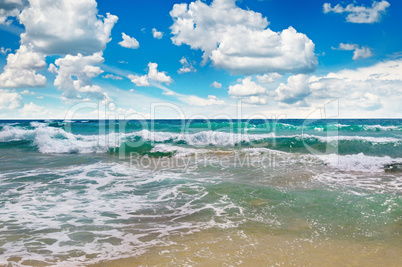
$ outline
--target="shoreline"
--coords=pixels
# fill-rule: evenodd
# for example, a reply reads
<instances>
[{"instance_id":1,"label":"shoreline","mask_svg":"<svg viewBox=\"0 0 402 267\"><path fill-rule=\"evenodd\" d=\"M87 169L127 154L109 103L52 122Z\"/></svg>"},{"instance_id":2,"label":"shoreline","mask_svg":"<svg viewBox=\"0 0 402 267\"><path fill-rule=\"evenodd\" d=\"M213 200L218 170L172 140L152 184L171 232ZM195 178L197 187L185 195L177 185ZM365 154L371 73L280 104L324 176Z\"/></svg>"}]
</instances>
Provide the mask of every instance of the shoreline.
<instances>
[{"instance_id":1,"label":"shoreline","mask_svg":"<svg viewBox=\"0 0 402 267\"><path fill-rule=\"evenodd\" d=\"M208 230L199 232L186 236L172 237L173 245L153 247L141 255L87 265L92 267L159 266L279 266L399 266L401 258L402 249L397 240L391 243L387 240L366 242L362 242L352 239L324 239L316 238L312 239L294 236L286 234L282 235L274 235L270 233L258 232L254 229L246 230L232 229L228 230Z\"/></svg>"}]
</instances>

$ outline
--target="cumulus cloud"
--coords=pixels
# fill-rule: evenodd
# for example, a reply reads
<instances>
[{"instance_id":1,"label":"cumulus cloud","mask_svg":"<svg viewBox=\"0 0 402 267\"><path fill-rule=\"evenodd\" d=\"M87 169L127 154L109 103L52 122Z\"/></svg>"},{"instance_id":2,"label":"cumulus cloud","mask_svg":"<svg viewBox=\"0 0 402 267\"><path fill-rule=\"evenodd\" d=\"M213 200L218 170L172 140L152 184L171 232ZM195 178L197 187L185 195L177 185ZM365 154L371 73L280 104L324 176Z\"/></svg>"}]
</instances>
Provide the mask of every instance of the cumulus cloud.
<instances>
[{"instance_id":1,"label":"cumulus cloud","mask_svg":"<svg viewBox=\"0 0 402 267\"><path fill-rule=\"evenodd\" d=\"M51 64L49 70L58 74L53 84L63 91L63 97L70 99L81 99L84 97L93 97L99 99L104 99L105 97L100 87L91 83L91 79L104 72L99 66L94 66L104 62L102 51L89 56L84 56L80 54L75 56L69 55L63 58L60 58L55 61L55 65Z\"/></svg>"},{"instance_id":2,"label":"cumulus cloud","mask_svg":"<svg viewBox=\"0 0 402 267\"><path fill-rule=\"evenodd\" d=\"M179 96L180 100L190 105L197 106L205 106L218 105L222 105L226 103L222 100L213 95L209 95L208 98L203 98L196 96L193 95L189 96Z\"/></svg>"},{"instance_id":3,"label":"cumulus cloud","mask_svg":"<svg viewBox=\"0 0 402 267\"><path fill-rule=\"evenodd\" d=\"M304 99L311 93L310 88L308 84L308 76L303 74L297 74L299 75L290 76L287 80L287 84L281 83L275 91L277 95L276 100L286 104L297 104L301 105L304 104Z\"/></svg>"},{"instance_id":4,"label":"cumulus cloud","mask_svg":"<svg viewBox=\"0 0 402 267\"><path fill-rule=\"evenodd\" d=\"M357 108L367 110L377 110L381 108L382 104L380 100L380 97L374 94L368 92L363 94L361 94L357 92L350 95L350 96L346 101L346 105L353 108Z\"/></svg>"},{"instance_id":5,"label":"cumulus cloud","mask_svg":"<svg viewBox=\"0 0 402 267\"><path fill-rule=\"evenodd\" d=\"M257 79L259 83L263 84L267 84L272 83L277 79L279 79L283 76L277 73L269 73L271 74L257 75Z\"/></svg>"},{"instance_id":6,"label":"cumulus cloud","mask_svg":"<svg viewBox=\"0 0 402 267\"><path fill-rule=\"evenodd\" d=\"M356 48L354 51L353 56L353 60L356 60L368 58L373 56L374 55L371 50L370 48L366 47L362 47L360 48Z\"/></svg>"},{"instance_id":7,"label":"cumulus cloud","mask_svg":"<svg viewBox=\"0 0 402 267\"><path fill-rule=\"evenodd\" d=\"M374 1L371 7L360 6L356 6L353 4L348 5L344 8L339 4L334 7L332 7L330 3L325 3L323 6L323 12L326 14L332 12L340 14L347 13L346 21L353 23L373 23L381 21L381 15L385 13L387 8L390 6L390 2L384 1L378 2Z\"/></svg>"},{"instance_id":8,"label":"cumulus cloud","mask_svg":"<svg viewBox=\"0 0 402 267\"><path fill-rule=\"evenodd\" d=\"M263 105L267 103L267 101L265 97L253 96L249 96L251 97L246 97L242 98L242 102L255 105Z\"/></svg>"},{"instance_id":9,"label":"cumulus cloud","mask_svg":"<svg viewBox=\"0 0 402 267\"><path fill-rule=\"evenodd\" d=\"M241 82L241 83L231 86L229 86L229 90L228 93L233 96L247 96L260 94L265 93L266 89L260 85L256 84L255 82L251 81L251 77L245 77Z\"/></svg>"},{"instance_id":10,"label":"cumulus cloud","mask_svg":"<svg viewBox=\"0 0 402 267\"><path fill-rule=\"evenodd\" d=\"M139 46L139 42L133 37L131 37L127 35L123 32L122 31L122 36L123 40L120 42L118 44L123 47L133 49L137 49Z\"/></svg>"},{"instance_id":11,"label":"cumulus cloud","mask_svg":"<svg viewBox=\"0 0 402 267\"><path fill-rule=\"evenodd\" d=\"M32 102L28 103L30 104L26 104L20 109L19 110L19 114L24 117L29 117L31 118L41 116L45 116L49 114L49 111L43 107L37 105Z\"/></svg>"},{"instance_id":12,"label":"cumulus cloud","mask_svg":"<svg viewBox=\"0 0 402 267\"><path fill-rule=\"evenodd\" d=\"M30 0L30 6L24 9L19 16L19 20L25 27L26 32L21 35L21 44L33 44L35 51L47 54L55 54L60 55L81 53L82 54L91 54L105 49L106 45L110 40L111 31L114 25L117 21L118 17L107 13L106 17L98 16L97 4L95 0Z\"/></svg>"},{"instance_id":13,"label":"cumulus cloud","mask_svg":"<svg viewBox=\"0 0 402 267\"><path fill-rule=\"evenodd\" d=\"M216 81L214 81L211 85L212 87L217 88L217 89L222 88L222 84Z\"/></svg>"},{"instance_id":14,"label":"cumulus cloud","mask_svg":"<svg viewBox=\"0 0 402 267\"><path fill-rule=\"evenodd\" d=\"M9 18L11 17L16 17L20 14L21 10L27 6L29 1L25 0L4 0L0 2L0 24L3 24L8 25L12 23L12 19Z\"/></svg>"},{"instance_id":15,"label":"cumulus cloud","mask_svg":"<svg viewBox=\"0 0 402 267\"><path fill-rule=\"evenodd\" d=\"M182 57L180 61L180 62L182 65L182 66L178 71L179 75L180 74L191 72L196 72L196 70L188 61L185 57Z\"/></svg>"},{"instance_id":16,"label":"cumulus cloud","mask_svg":"<svg viewBox=\"0 0 402 267\"><path fill-rule=\"evenodd\" d=\"M357 44L348 44L340 43L339 46L338 50L354 51L353 54L353 60L356 60L368 58L373 56L374 55L369 47L361 47Z\"/></svg>"},{"instance_id":17,"label":"cumulus cloud","mask_svg":"<svg viewBox=\"0 0 402 267\"><path fill-rule=\"evenodd\" d=\"M173 82L173 79L164 72L159 72L157 69L158 64L156 63L150 63L152 62L148 63L148 74L140 76L138 75L131 75L133 74L128 75L128 78L137 86L150 86L150 81L158 83L162 83L169 84Z\"/></svg>"},{"instance_id":18,"label":"cumulus cloud","mask_svg":"<svg viewBox=\"0 0 402 267\"><path fill-rule=\"evenodd\" d=\"M210 6L198 0L189 4L175 4L170 14L174 21L170 28L173 35L172 40L175 45L187 44L193 49L199 49L203 51L203 63L210 59L215 66L225 69L237 74L260 74L274 72L284 73L288 72L297 73L306 73L315 70L317 63L317 59L314 53L315 45L305 34L299 33L292 27L277 33L267 28L269 23L261 14L250 10L244 10L236 6L235 0L214 0Z\"/></svg>"},{"instance_id":19,"label":"cumulus cloud","mask_svg":"<svg viewBox=\"0 0 402 267\"><path fill-rule=\"evenodd\" d=\"M0 89L0 110L6 110L19 108L22 104L22 97L16 92L4 89Z\"/></svg>"},{"instance_id":20,"label":"cumulus cloud","mask_svg":"<svg viewBox=\"0 0 402 267\"><path fill-rule=\"evenodd\" d=\"M162 39L163 35L163 33L158 31L154 28L152 29L153 37L157 39Z\"/></svg>"},{"instance_id":21,"label":"cumulus cloud","mask_svg":"<svg viewBox=\"0 0 402 267\"><path fill-rule=\"evenodd\" d=\"M13 87L36 86L42 86L46 84L46 78L42 75L35 72L45 67L46 68L45 55L41 53L33 52L32 46L21 45L19 49L13 54L13 53L8 54L7 59L7 64L4 68L4 72L0 74L0 86L5 87Z\"/></svg>"},{"instance_id":22,"label":"cumulus cloud","mask_svg":"<svg viewBox=\"0 0 402 267\"><path fill-rule=\"evenodd\" d=\"M23 10L18 15L18 20L25 27L25 32L21 34L20 47L14 54L10 53L7 57L7 64L4 68L4 72L0 76L0 86L7 87L38 86L46 85L46 78L36 72L46 67L45 59L49 55L55 55L66 56L65 60L72 55L79 57L93 54L103 50L110 39L111 30L119 18L107 12L106 17L98 15L97 4L95 0L28 0L5 0L0 5L0 10L10 10L10 2L19 10ZM73 96L77 92L93 92L98 91L99 87L91 86L87 76L84 83L78 79L73 86L65 82L60 82L59 87L68 96ZM53 65L48 70L58 74L58 80L63 80L62 76L69 77L75 77L74 67L70 66L71 74L67 74L67 67L60 60L60 70ZM83 77L88 74L87 70L83 70Z\"/></svg>"},{"instance_id":23,"label":"cumulus cloud","mask_svg":"<svg viewBox=\"0 0 402 267\"><path fill-rule=\"evenodd\" d=\"M384 103L402 98L398 97L402 94L402 58L395 60L389 60L375 64L371 66L352 70L347 69L336 72L332 72L322 76L315 76L297 75L289 77L287 84L281 84L275 91L277 100L288 105L305 105L308 103L322 103L323 99L328 99L339 98L342 105L350 110L365 110L372 111L382 108Z\"/></svg>"}]
</instances>

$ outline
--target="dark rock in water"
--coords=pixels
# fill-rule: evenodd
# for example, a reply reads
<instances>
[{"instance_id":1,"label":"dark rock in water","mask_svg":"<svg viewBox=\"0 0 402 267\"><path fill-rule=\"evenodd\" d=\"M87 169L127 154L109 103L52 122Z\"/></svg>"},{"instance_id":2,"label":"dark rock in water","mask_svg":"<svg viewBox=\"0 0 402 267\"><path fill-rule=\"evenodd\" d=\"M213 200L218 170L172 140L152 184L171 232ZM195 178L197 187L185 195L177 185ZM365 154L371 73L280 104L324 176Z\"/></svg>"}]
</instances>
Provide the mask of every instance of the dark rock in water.
<instances>
[{"instance_id":1,"label":"dark rock in water","mask_svg":"<svg viewBox=\"0 0 402 267\"><path fill-rule=\"evenodd\" d=\"M402 172L402 163L390 163L392 164L388 164L384 165L384 170L387 172Z\"/></svg>"}]
</instances>

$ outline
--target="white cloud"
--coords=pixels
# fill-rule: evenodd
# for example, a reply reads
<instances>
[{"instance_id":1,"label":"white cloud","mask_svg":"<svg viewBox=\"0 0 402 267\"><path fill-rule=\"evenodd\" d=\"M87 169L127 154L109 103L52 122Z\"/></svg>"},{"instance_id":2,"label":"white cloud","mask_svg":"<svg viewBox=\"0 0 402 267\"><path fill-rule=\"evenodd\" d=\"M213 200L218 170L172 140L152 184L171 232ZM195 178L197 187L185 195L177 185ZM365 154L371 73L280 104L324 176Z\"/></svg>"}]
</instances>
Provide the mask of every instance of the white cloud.
<instances>
[{"instance_id":1,"label":"white cloud","mask_svg":"<svg viewBox=\"0 0 402 267\"><path fill-rule=\"evenodd\" d=\"M272 83L276 80L274 79L278 79L282 77L283 76L277 73L269 73L271 74L257 75L257 79L259 83L263 84L267 84Z\"/></svg>"},{"instance_id":2,"label":"white cloud","mask_svg":"<svg viewBox=\"0 0 402 267\"><path fill-rule=\"evenodd\" d=\"M207 99L192 95L188 96L180 96L179 99L184 102L190 105L197 106L205 106L218 105L222 105L226 103L222 100L213 95L209 95Z\"/></svg>"},{"instance_id":3,"label":"white cloud","mask_svg":"<svg viewBox=\"0 0 402 267\"><path fill-rule=\"evenodd\" d=\"M351 94L349 98L347 99L346 100L346 105L349 107L353 108L357 108L365 110L377 110L381 108L382 106L380 99L380 97L374 94L368 92L363 94L361 94L358 92Z\"/></svg>"},{"instance_id":4,"label":"white cloud","mask_svg":"<svg viewBox=\"0 0 402 267\"><path fill-rule=\"evenodd\" d=\"M56 54L60 55L81 53L84 54L91 54L105 49L106 45L110 40L111 30L119 18L108 13L106 17L98 16L97 4L95 0L30 0L30 4L28 8L24 9L19 16L19 20L25 27L26 32L21 35L21 44L32 44L36 52L42 52L46 54Z\"/></svg>"},{"instance_id":5,"label":"white cloud","mask_svg":"<svg viewBox=\"0 0 402 267\"><path fill-rule=\"evenodd\" d=\"M5 87L13 87L36 86L41 86L46 84L46 79L43 75L35 73L36 71L45 67L46 68L45 55L32 51L32 47L30 46L21 45L19 49L13 54L13 53L8 54L7 59L7 64L4 68L4 72L0 74L0 86Z\"/></svg>"},{"instance_id":6,"label":"white cloud","mask_svg":"<svg viewBox=\"0 0 402 267\"><path fill-rule=\"evenodd\" d=\"M0 89L0 110L4 110L13 109L19 108L22 104L22 97L16 92L8 90L2 89Z\"/></svg>"},{"instance_id":7,"label":"white cloud","mask_svg":"<svg viewBox=\"0 0 402 267\"><path fill-rule=\"evenodd\" d=\"M242 98L242 101L245 103L257 105L263 105L267 103L267 101L265 97L253 96L248 97Z\"/></svg>"},{"instance_id":8,"label":"white cloud","mask_svg":"<svg viewBox=\"0 0 402 267\"><path fill-rule=\"evenodd\" d=\"M222 84L216 81L214 81L211 85L212 87L217 88L217 89L222 88Z\"/></svg>"},{"instance_id":9,"label":"white cloud","mask_svg":"<svg viewBox=\"0 0 402 267\"><path fill-rule=\"evenodd\" d=\"M166 91L161 94L171 96L173 95L177 95L178 94L173 91L169 90L170 91Z\"/></svg>"},{"instance_id":10,"label":"white cloud","mask_svg":"<svg viewBox=\"0 0 402 267\"><path fill-rule=\"evenodd\" d=\"M331 7L331 3L325 3L323 6L323 10L325 14L330 12L339 13L339 14L343 13L347 13L346 21L353 23L372 23L379 22L381 18L381 14L384 14L386 10L390 5L388 1L383 1L379 2L373 1L372 7L358 6L353 5L355 4L350 4L345 7L340 6L340 4L336 5L335 7Z\"/></svg>"},{"instance_id":11,"label":"white cloud","mask_svg":"<svg viewBox=\"0 0 402 267\"><path fill-rule=\"evenodd\" d=\"M12 50L10 48L6 48L2 47L0 49L0 53L4 55L5 55Z\"/></svg>"},{"instance_id":12,"label":"white cloud","mask_svg":"<svg viewBox=\"0 0 402 267\"><path fill-rule=\"evenodd\" d=\"M245 77L241 82L241 84L237 84L232 86L229 86L229 90L228 93L233 96L247 96L260 94L265 93L266 89L252 81L251 82L251 77Z\"/></svg>"},{"instance_id":13,"label":"white cloud","mask_svg":"<svg viewBox=\"0 0 402 267\"><path fill-rule=\"evenodd\" d=\"M152 62L148 63L148 74L141 76L129 74L128 77L136 86L150 86L150 81L156 82L159 83L164 83L169 84L173 82L173 79L164 72L159 72L157 69L158 64L156 63L150 63Z\"/></svg>"},{"instance_id":14,"label":"white cloud","mask_svg":"<svg viewBox=\"0 0 402 267\"><path fill-rule=\"evenodd\" d=\"M314 76L298 75L289 77L287 85L282 84L276 89L277 97L275 99L289 105L305 105L308 103L322 103L326 99L330 99L339 98L342 106L350 111L363 110L372 111L387 108L387 103L391 103L397 101L402 101L401 97L402 93L402 59L381 62L371 66L352 70L345 69L337 72L329 73L324 76Z\"/></svg>"},{"instance_id":15,"label":"white cloud","mask_svg":"<svg viewBox=\"0 0 402 267\"><path fill-rule=\"evenodd\" d=\"M53 84L63 91L63 96L68 99L82 99L84 96L89 97L93 97L98 99L102 99L106 96L101 92L102 90L99 86L91 84L91 79L104 72L99 66L93 66L103 62L102 51L89 56L84 56L80 54L76 56L68 55L64 58L60 58L55 61L55 65L51 64L49 68L58 73Z\"/></svg>"},{"instance_id":16,"label":"white cloud","mask_svg":"<svg viewBox=\"0 0 402 267\"><path fill-rule=\"evenodd\" d=\"M185 57L182 57L180 61L180 62L182 65L182 66L178 71L179 75L180 74L191 72L196 72L196 70L188 61Z\"/></svg>"},{"instance_id":17,"label":"white cloud","mask_svg":"<svg viewBox=\"0 0 402 267\"><path fill-rule=\"evenodd\" d=\"M158 31L154 28L152 29L153 37L157 39L161 39L163 37L163 33Z\"/></svg>"},{"instance_id":18,"label":"white cloud","mask_svg":"<svg viewBox=\"0 0 402 267\"><path fill-rule=\"evenodd\" d=\"M24 90L19 94L24 95L29 95L27 94L31 95L34 95L35 93L34 92L30 92L30 91L26 89Z\"/></svg>"},{"instance_id":19,"label":"white cloud","mask_svg":"<svg viewBox=\"0 0 402 267\"><path fill-rule=\"evenodd\" d=\"M10 17L17 17L23 8L27 6L29 1L25 0L4 0L0 2L0 24L3 24L8 25L12 23L12 19L7 19Z\"/></svg>"},{"instance_id":20,"label":"white cloud","mask_svg":"<svg viewBox=\"0 0 402 267\"><path fill-rule=\"evenodd\" d=\"M77 58L82 55L89 55L105 49L107 43L111 40L110 36L112 28L118 19L116 16L107 13L105 17L98 15L97 4L95 0L30 0L28 6L28 1L24 0L5 0L8 4L12 3L17 4L22 11L18 16L19 22L25 27L25 32L21 34L20 47L14 54L9 54L7 58L7 64L4 68L4 72L0 76L0 86L7 87L42 86L46 84L46 78L42 75L35 72L46 67L45 59L49 55L66 55L77 54ZM90 92L99 91L99 87L86 85L76 85L75 91ZM58 71L56 67L51 65L48 70L54 73ZM61 73L65 74L65 71L60 70L57 78L61 79ZM4 3L0 3L0 9L4 11ZM84 70L84 77L88 72ZM75 83L82 83L78 79ZM67 95L67 90L63 92ZM68 92L72 92L69 88Z\"/></svg>"},{"instance_id":21,"label":"white cloud","mask_svg":"<svg viewBox=\"0 0 402 267\"><path fill-rule=\"evenodd\" d=\"M139 42L133 37L131 37L127 35L123 32L122 31L122 36L123 40L117 44L119 44L119 45L126 48L137 49L139 46Z\"/></svg>"},{"instance_id":22,"label":"white cloud","mask_svg":"<svg viewBox=\"0 0 402 267\"><path fill-rule=\"evenodd\" d=\"M132 74L128 75L128 77L131 81L133 83L137 86L142 86L146 87L151 85L150 84L148 80L148 76L146 75L141 76L135 75L131 75Z\"/></svg>"},{"instance_id":23,"label":"white cloud","mask_svg":"<svg viewBox=\"0 0 402 267\"><path fill-rule=\"evenodd\" d=\"M366 47L361 47L356 49L353 54L353 60L356 60L368 58L373 56L374 55L371 50L370 48Z\"/></svg>"},{"instance_id":24,"label":"white cloud","mask_svg":"<svg viewBox=\"0 0 402 267\"><path fill-rule=\"evenodd\" d=\"M241 9L235 5L235 0L214 0L210 6L200 1L193 2L189 4L175 4L170 14L174 21L171 30L173 35L172 40L175 45L187 44L193 49L200 49L204 52L203 57L203 64L209 58L215 66L226 69L233 73L248 74L260 74L272 72L281 72L305 73L315 70L317 63L317 59L314 53L314 44L306 35L299 33L292 27L277 33L267 28L269 22L261 14L253 11Z\"/></svg>"},{"instance_id":25,"label":"white cloud","mask_svg":"<svg viewBox=\"0 0 402 267\"><path fill-rule=\"evenodd\" d=\"M121 80L124 79L120 76L111 74L107 74L103 76L102 77L102 78L109 79L117 80Z\"/></svg>"},{"instance_id":26,"label":"white cloud","mask_svg":"<svg viewBox=\"0 0 402 267\"><path fill-rule=\"evenodd\" d=\"M275 91L277 95L276 100L286 104L303 104L304 99L311 93L310 88L308 84L308 76L303 74L291 76L287 79L287 84L281 83Z\"/></svg>"},{"instance_id":27,"label":"white cloud","mask_svg":"<svg viewBox=\"0 0 402 267\"><path fill-rule=\"evenodd\" d=\"M353 60L356 60L368 58L373 56L374 55L369 47L361 47L357 44L348 44L340 43L338 49L341 50L354 51L353 54Z\"/></svg>"},{"instance_id":28,"label":"white cloud","mask_svg":"<svg viewBox=\"0 0 402 267\"><path fill-rule=\"evenodd\" d=\"M19 110L19 114L24 117L30 117L30 118L42 116L43 117L49 114L49 111L43 107L37 105L32 102L28 103L30 104L26 104L20 109Z\"/></svg>"}]
</instances>

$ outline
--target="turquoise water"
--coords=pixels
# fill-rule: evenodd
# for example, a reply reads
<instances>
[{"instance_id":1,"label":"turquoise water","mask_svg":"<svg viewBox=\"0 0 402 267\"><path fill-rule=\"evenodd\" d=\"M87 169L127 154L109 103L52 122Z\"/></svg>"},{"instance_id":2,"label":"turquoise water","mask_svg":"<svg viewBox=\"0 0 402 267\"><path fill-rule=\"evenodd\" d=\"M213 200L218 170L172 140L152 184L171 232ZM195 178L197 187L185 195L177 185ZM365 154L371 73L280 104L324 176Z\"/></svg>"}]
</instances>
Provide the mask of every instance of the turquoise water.
<instances>
[{"instance_id":1,"label":"turquoise water","mask_svg":"<svg viewBox=\"0 0 402 267\"><path fill-rule=\"evenodd\" d=\"M184 121L176 120L112 122L106 121L0 121L0 265L12 263L18 266L35 262L39 264L83 265L141 254L156 246L170 246L172 237L212 229L252 229L277 235L290 234L303 238L392 243L398 241L401 229L402 149L402 120L374 120L327 120L315 121L293 120L269 121ZM309 227L294 228L297 223L309 224Z\"/></svg>"}]
</instances>

